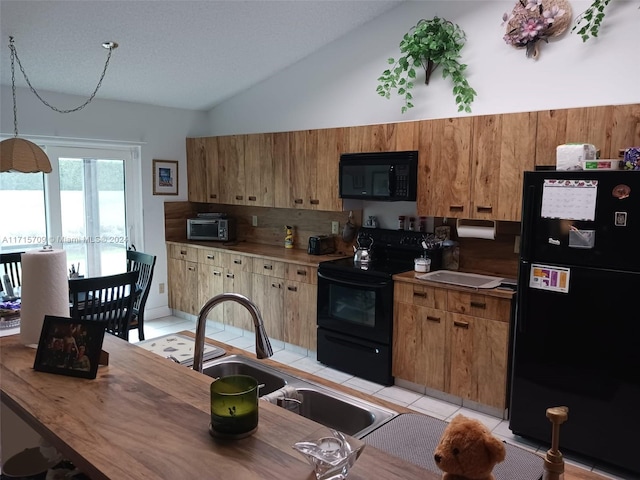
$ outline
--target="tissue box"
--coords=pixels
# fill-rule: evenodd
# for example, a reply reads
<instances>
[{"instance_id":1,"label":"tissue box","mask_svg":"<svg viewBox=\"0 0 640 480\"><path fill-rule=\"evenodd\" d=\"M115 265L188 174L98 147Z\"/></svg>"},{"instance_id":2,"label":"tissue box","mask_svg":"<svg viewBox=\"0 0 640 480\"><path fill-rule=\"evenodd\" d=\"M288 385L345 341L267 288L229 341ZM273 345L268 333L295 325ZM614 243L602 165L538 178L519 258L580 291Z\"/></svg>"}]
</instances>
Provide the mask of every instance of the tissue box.
<instances>
[{"instance_id":1,"label":"tissue box","mask_svg":"<svg viewBox=\"0 0 640 480\"><path fill-rule=\"evenodd\" d=\"M556 147L556 170L581 170L584 161L592 160L596 160L596 149L594 145L590 144L563 144Z\"/></svg>"}]
</instances>

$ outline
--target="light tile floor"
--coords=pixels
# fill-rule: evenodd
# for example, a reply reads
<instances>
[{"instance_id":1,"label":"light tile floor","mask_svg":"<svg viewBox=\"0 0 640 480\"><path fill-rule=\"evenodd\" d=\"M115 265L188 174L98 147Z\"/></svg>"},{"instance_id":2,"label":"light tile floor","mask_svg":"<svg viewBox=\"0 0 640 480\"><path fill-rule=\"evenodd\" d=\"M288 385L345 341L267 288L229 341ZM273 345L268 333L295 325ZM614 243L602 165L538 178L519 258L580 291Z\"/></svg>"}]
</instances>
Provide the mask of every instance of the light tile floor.
<instances>
[{"instance_id":1,"label":"light tile floor","mask_svg":"<svg viewBox=\"0 0 640 480\"><path fill-rule=\"evenodd\" d=\"M301 370L411 409L421 413L447 421L451 420L458 413L480 420L498 437L509 443L543 455L549 447L532 440L517 436L510 431L507 420L489 415L397 386L383 386L325 366L316 360L314 351L304 349L277 341L271 341L274 353L271 359ZM254 338L253 333L230 327L223 327L213 322L207 322L206 336L244 350L255 354ZM171 316L145 321L145 338L149 339L185 330L195 332L195 319ZM597 464L594 460L570 453L563 452L566 462L595 472L608 478L623 480L640 480L640 476L634 476L608 465ZM131 343L137 342L137 332L132 330L130 338Z\"/></svg>"}]
</instances>

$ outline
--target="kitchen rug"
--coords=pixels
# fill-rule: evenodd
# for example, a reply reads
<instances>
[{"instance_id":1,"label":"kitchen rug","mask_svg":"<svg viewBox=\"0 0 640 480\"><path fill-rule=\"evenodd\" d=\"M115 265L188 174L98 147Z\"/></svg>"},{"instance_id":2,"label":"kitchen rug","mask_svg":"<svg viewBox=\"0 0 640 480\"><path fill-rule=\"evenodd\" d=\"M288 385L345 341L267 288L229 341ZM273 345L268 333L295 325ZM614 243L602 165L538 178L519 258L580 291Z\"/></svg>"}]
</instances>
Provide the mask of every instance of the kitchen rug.
<instances>
[{"instance_id":1,"label":"kitchen rug","mask_svg":"<svg viewBox=\"0 0 640 480\"><path fill-rule=\"evenodd\" d=\"M409 462L438 474L443 473L436 465L433 455L447 422L421 414L400 414L362 439L366 443ZM506 453L506 459L494 467L493 472L496 480L541 480L543 473L543 460L540 456L518 447L505 443Z\"/></svg>"}]
</instances>

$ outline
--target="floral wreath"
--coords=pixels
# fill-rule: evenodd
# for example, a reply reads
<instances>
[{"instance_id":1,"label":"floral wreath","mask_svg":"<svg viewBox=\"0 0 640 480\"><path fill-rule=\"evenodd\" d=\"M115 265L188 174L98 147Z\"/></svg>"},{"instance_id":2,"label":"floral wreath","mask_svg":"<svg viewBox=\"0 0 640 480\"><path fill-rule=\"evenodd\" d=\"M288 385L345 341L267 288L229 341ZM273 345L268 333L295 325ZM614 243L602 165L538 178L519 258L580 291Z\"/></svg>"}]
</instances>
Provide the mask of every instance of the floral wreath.
<instances>
[{"instance_id":1,"label":"floral wreath","mask_svg":"<svg viewBox=\"0 0 640 480\"><path fill-rule=\"evenodd\" d=\"M567 0L519 0L510 14L506 13L503 16L503 24L507 23L507 31L503 38L507 44L512 45L517 48L526 48L526 57L537 59L539 52L538 44L541 39L547 42L549 38L558 36L566 31L571 21L571 7Z\"/></svg>"}]
</instances>

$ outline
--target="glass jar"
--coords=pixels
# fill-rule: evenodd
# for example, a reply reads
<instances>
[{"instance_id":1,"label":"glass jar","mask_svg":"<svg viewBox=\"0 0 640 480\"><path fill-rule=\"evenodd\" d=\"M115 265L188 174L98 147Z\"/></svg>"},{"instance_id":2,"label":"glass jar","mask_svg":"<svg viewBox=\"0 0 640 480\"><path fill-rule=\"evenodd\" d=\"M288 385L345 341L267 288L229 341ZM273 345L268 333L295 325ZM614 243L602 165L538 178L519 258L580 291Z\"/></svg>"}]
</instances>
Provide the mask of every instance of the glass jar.
<instances>
[{"instance_id":1,"label":"glass jar","mask_svg":"<svg viewBox=\"0 0 640 480\"><path fill-rule=\"evenodd\" d=\"M414 271L417 273L426 273L430 271L431 259L429 258L419 257L414 259Z\"/></svg>"},{"instance_id":2,"label":"glass jar","mask_svg":"<svg viewBox=\"0 0 640 480\"><path fill-rule=\"evenodd\" d=\"M258 425L258 383L255 378L245 375L232 375L219 378L211 384L211 417L210 432L212 436L233 439L244 438L254 433Z\"/></svg>"}]
</instances>

